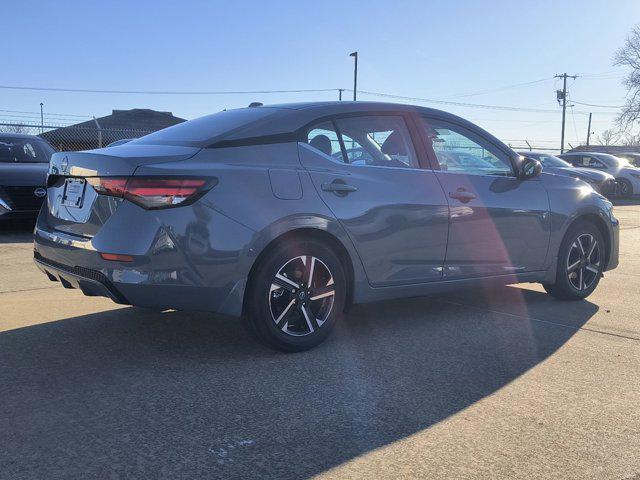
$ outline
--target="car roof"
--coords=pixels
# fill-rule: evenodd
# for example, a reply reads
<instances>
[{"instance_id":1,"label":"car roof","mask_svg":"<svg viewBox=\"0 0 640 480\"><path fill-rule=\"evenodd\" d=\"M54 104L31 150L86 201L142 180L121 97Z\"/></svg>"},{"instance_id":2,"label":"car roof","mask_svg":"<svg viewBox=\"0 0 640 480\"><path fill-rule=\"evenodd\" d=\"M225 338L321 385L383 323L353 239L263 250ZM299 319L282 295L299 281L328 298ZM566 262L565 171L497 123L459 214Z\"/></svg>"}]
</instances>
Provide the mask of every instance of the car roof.
<instances>
[{"instance_id":1,"label":"car roof","mask_svg":"<svg viewBox=\"0 0 640 480\"><path fill-rule=\"evenodd\" d=\"M231 142L248 138L271 136L295 132L312 123L335 115L377 113L385 112L412 113L423 115L458 124L469 129L481 132L509 152L513 150L495 137L478 126L461 117L441 110L425 107L398 103L359 101L325 101L323 102L311 102L274 104L252 107L244 107L250 109L273 109L274 113L259 121L254 122L223 135L218 141Z\"/></svg>"},{"instance_id":2,"label":"car roof","mask_svg":"<svg viewBox=\"0 0 640 480\"><path fill-rule=\"evenodd\" d=\"M317 117L348 113L375 112L387 111L394 112L418 112L423 114L430 115L450 117L458 119L459 117L441 110L425 107L406 104L385 102L357 101L325 101L321 102L305 102L295 103L273 104L256 107L247 107L250 108L269 108L293 111L304 112L304 115L312 115Z\"/></svg>"}]
</instances>

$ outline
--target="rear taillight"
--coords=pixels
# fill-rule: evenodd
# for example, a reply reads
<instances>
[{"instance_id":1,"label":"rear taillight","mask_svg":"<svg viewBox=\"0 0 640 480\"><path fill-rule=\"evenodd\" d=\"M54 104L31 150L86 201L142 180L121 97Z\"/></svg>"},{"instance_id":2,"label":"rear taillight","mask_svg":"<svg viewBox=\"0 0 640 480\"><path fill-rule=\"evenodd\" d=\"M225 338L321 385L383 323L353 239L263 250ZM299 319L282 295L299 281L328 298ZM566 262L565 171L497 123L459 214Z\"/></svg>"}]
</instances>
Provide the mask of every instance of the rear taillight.
<instances>
[{"instance_id":1,"label":"rear taillight","mask_svg":"<svg viewBox=\"0 0 640 480\"><path fill-rule=\"evenodd\" d=\"M210 179L187 177L87 177L87 181L99 194L124 198L146 209L168 208L192 203L214 186L217 181Z\"/></svg>"}]
</instances>

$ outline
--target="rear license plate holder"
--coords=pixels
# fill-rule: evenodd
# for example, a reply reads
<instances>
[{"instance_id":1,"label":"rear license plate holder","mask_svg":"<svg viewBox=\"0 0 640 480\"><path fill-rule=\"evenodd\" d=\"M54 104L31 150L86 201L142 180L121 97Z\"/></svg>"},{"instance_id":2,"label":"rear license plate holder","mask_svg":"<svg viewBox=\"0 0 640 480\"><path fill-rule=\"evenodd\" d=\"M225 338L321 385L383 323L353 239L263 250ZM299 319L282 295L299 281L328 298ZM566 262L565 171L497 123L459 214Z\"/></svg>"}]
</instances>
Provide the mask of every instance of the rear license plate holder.
<instances>
[{"instance_id":1,"label":"rear license plate holder","mask_svg":"<svg viewBox=\"0 0 640 480\"><path fill-rule=\"evenodd\" d=\"M65 181L64 190L61 204L66 207L81 208L83 203L86 184L85 179L77 178L67 178Z\"/></svg>"}]
</instances>

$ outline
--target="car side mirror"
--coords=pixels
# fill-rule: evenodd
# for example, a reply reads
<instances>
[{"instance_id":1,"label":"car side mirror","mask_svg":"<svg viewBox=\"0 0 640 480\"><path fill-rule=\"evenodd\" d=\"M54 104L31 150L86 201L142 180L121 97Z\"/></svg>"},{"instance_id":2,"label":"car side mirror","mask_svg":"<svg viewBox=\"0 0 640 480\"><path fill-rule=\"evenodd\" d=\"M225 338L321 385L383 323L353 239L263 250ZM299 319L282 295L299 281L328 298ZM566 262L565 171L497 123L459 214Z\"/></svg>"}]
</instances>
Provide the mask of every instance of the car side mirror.
<instances>
[{"instance_id":1,"label":"car side mirror","mask_svg":"<svg viewBox=\"0 0 640 480\"><path fill-rule=\"evenodd\" d=\"M543 166L539 161L529 157L525 157L525 159L521 162L519 172L519 178L524 180L525 179L533 178L539 176L543 170Z\"/></svg>"}]
</instances>

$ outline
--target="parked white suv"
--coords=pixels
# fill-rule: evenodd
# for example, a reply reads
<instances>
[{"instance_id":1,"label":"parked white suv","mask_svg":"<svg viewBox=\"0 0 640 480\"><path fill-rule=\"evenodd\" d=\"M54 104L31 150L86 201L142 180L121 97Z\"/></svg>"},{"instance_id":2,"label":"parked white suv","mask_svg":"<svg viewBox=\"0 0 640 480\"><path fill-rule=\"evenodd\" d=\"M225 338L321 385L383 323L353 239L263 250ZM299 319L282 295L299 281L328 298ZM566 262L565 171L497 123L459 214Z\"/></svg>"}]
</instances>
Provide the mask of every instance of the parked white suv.
<instances>
[{"instance_id":1,"label":"parked white suv","mask_svg":"<svg viewBox=\"0 0 640 480\"><path fill-rule=\"evenodd\" d=\"M621 196L630 196L636 194L640 194L640 168L635 167L626 159L603 153L581 152L573 152L559 155L559 157L577 167L596 169L610 174L615 177L617 185L617 193Z\"/></svg>"}]
</instances>

